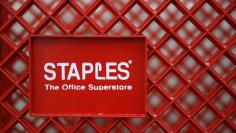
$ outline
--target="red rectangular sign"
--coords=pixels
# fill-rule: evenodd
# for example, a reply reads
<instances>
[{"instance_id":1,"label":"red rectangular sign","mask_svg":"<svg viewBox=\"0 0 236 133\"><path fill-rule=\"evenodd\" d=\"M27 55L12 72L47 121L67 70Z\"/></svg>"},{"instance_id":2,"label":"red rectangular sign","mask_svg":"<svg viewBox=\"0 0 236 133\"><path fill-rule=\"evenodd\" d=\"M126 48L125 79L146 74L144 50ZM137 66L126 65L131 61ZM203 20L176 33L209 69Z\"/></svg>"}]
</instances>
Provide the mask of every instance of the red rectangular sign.
<instances>
[{"instance_id":1,"label":"red rectangular sign","mask_svg":"<svg viewBox=\"0 0 236 133\"><path fill-rule=\"evenodd\" d=\"M92 116L119 117L141 117L145 115L145 107L146 103L145 99L146 93L146 41L144 37L61 37L53 37L33 36L30 43L30 84L31 88L30 99L30 113L35 116L60 115Z\"/></svg>"}]
</instances>

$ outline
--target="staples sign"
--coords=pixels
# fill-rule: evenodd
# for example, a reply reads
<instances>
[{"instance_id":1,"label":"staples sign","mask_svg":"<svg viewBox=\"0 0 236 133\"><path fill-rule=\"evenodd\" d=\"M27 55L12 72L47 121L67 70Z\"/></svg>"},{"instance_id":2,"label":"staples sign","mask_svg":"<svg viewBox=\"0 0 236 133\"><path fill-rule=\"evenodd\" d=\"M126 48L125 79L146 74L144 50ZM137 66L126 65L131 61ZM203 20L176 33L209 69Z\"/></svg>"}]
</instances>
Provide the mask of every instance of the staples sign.
<instances>
[{"instance_id":1,"label":"staples sign","mask_svg":"<svg viewBox=\"0 0 236 133\"><path fill-rule=\"evenodd\" d=\"M146 42L143 36L131 37L59 37L33 36L30 42L30 71L29 75L30 79L30 114L34 116L48 116L52 115L57 116L86 116L127 117L141 117L145 115L146 78L145 68L146 62Z\"/></svg>"}]
</instances>

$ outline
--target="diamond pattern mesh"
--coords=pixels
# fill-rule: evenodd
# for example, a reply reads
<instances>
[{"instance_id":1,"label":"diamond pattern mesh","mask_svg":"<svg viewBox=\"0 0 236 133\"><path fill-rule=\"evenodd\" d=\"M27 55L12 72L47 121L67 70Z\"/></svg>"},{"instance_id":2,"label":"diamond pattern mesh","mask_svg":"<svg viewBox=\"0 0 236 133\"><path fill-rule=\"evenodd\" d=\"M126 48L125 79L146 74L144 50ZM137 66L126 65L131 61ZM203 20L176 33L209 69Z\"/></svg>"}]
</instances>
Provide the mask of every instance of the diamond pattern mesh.
<instances>
[{"instance_id":1,"label":"diamond pattern mesh","mask_svg":"<svg viewBox=\"0 0 236 133\"><path fill-rule=\"evenodd\" d=\"M150 133L157 132L161 133L168 132L179 132L183 133L196 132L209 132L230 133L236 131L236 38L235 34L236 28L236 4L235 0L210 0L206 1L196 0L96 0L0 0L0 47L0 132L44 132L48 133L55 132L85 132L89 133L104 132L118 133L141 132ZM101 118L79 117L32 117L28 114L29 110L28 64L28 41L32 34L55 35L78 35L82 36L105 35L116 35L120 36L135 35L143 35L147 37L148 41L148 67L147 71L148 77L146 118Z\"/></svg>"}]
</instances>

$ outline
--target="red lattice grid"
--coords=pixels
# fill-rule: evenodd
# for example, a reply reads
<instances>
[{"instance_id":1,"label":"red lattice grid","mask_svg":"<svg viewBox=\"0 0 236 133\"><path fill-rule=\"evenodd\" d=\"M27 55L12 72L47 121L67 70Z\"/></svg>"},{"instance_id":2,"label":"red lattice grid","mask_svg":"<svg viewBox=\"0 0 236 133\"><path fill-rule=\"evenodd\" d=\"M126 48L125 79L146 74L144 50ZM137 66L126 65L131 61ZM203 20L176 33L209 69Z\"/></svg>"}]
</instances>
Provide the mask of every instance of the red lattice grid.
<instances>
[{"instance_id":1,"label":"red lattice grid","mask_svg":"<svg viewBox=\"0 0 236 133\"><path fill-rule=\"evenodd\" d=\"M182 54L185 50L184 49L175 39L171 37L171 39L170 37L167 41L166 40L164 44L161 45L163 46L160 46L159 50L162 55L166 57L167 60L169 60L169 62L174 62L178 57L182 55Z\"/></svg>"},{"instance_id":2,"label":"red lattice grid","mask_svg":"<svg viewBox=\"0 0 236 133\"><path fill-rule=\"evenodd\" d=\"M178 23L183 17L184 16L182 12L173 4L172 3L168 5L160 14L160 16L164 21L166 23L171 27L172 27Z\"/></svg>"},{"instance_id":3,"label":"red lattice grid","mask_svg":"<svg viewBox=\"0 0 236 133\"><path fill-rule=\"evenodd\" d=\"M210 25L211 23L215 21L215 20L219 15L218 16L218 12L215 11L214 8L210 7L212 6L206 2L206 3L203 4L197 11L194 15L200 22L204 24L205 27L206 25L206 27Z\"/></svg>"},{"instance_id":4,"label":"red lattice grid","mask_svg":"<svg viewBox=\"0 0 236 133\"><path fill-rule=\"evenodd\" d=\"M10 41L14 44L12 45L19 45L22 41L26 39L29 34L29 33L26 29L26 28L22 26L23 25L16 21L14 22L13 20L12 24L11 22L9 26L8 24L8 27L4 29L3 33L3 37L4 36Z\"/></svg>"},{"instance_id":5,"label":"red lattice grid","mask_svg":"<svg viewBox=\"0 0 236 133\"><path fill-rule=\"evenodd\" d=\"M212 31L212 33L220 42L224 44L228 41L234 38L235 36L235 32L236 34L235 29L236 27L229 24L230 23L225 20L222 20Z\"/></svg>"},{"instance_id":6,"label":"red lattice grid","mask_svg":"<svg viewBox=\"0 0 236 133\"><path fill-rule=\"evenodd\" d=\"M184 41L189 45L190 45L200 36L201 32L197 27L191 20L187 20L180 28L177 32L178 34L182 39Z\"/></svg>"},{"instance_id":7,"label":"red lattice grid","mask_svg":"<svg viewBox=\"0 0 236 133\"><path fill-rule=\"evenodd\" d=\"M91 19L98 25L102 28L106 28L104 27L107 26L115 17L115 15L106 5L102 4L100 5L99 6L96 10L95 8L95 10L90 16Z\"/></svg>"},{"instance_id":8,"label":"red lattice grid","mask_svg":"<svg viewBox=\"0 0 236 133\"><path fill-rule=\"evenodd\" d=\"M198 126L202 127L204 129L209 129L213 126L220 120L220 118L217 113L208 106L204 106L201 110L197 112L197 113L193 118L195 122L196 122Z\"/></svg>"},{"instance_id":9,"label":"red lattice grid","mask_svg":"<svg viewBox=\"0 0 236 133\"><path fill-rule=\"evenodd\" d=\"M196 5L197 5L200 0L180 0L180 1L183 5L183 6L189 10L190 10Z\"/></svg>"},{"instance_id":10,"label":"red lattice grid","mask_svg":"<svg viewBox=\"0 0 236 133\"><path fill-rule=\"evenodd\" d=\"M192 55L188 55L184 57L177 66L176 66L180 73L184 75L183 76L190 80L196 77L196 75L200 73L202 71L203 67L199 62L199 61L195 59Z\"/></svg>"},{"instance_id":11,"label":"red lattice grid","mask_svg":"<svg viewBox=\"0 0 236 133\"><path fill-rule=\"evenodd\" d=\"M206 62L210 62L214 57L215 56L221 51L220 47L214 42L210 39L207 37L206 37L197 44L196 45L193 50Z\"/></svg>"},{"instance_id":12,"label":"red lattice grid","mask_svg":"<svg viewBox=\"0 0 236 133\"><path fill-rule=\"evenodd\" d=\"M216 79L210 72L206 72L204 73L195 81L193 86L197 89L195 90L197 90L204 95L208 97L214 92L221 86L220 82L216 80Z\"/></svg>"},{"instance_id":13,"label":"red lattice grid","mask_svg":"<svg viewBox=\"0 0 236 133\"><path fill-rule=\"evenodd\" d=\"M30 27L35 28L37 27L46 16L44 14L37 6L33 4L32 6L23 13L21 17L22 17L23 21L25 21Z\"/></svg>"},{"instance_id":14,"label":"red lattice grid","mask_svg":"<svg viewBox=\"0 0 236 133\"><path fill-rule=\"evenodd\" d=\"M162 5L165 0L157 0L159 1L153 0L144 0L145 4L146 4L153 10L157 10L158 7Z\"/></svg>"},{"instance_id":15,"label":"red lattice grid","mask_svg":"<svg viewBox=\"0 0 236 133\"><path fill-rule=\"evenodd\" d=\"M164 36L168 33L155 21L152 21L142 32L142 33L148 40L149 42L150 40L151 44L156 45L158 41L159 42L162 38L163 40Z\"/></svg>"},{"instance_id":16,"label":"red lattice grid","mask_svg":"<svg viewBox=\"0 0 236 133\"><path fill-rule=\"evenodd\" d=\"M126 132L163 133L167 132L194 133L205 132L232 133L236 131L236 67L236 41L235 37L236 23L236 4L235 0L209 0L207 1L197 0L82 0L0 0L0 119L0 132L87 132L91 133L100 132L108 132L115 133ZM142 118L121 118L67 117L58 117L54 116L46 117L33 117L29 115L29 111L28 60L28 43L30 37L35 34L50 35L65 35L94 36L94 35L117 36L142 35L146 36L148 41L147 80L147 100L146 117Z\"/></svg>"},{"instance_id":17,"label":"red lattice grid","mask_svg":"<svg viewBox=\"0 0 236 133\"><path fill-rule=\"evenodd\" d=\"M149 15L145 9L141 7L139 3L135 3L128 12L124 15L127 20L136 28L138 28L148 19Z\"/></svg>"},{"instance_id":18,"label":"red lattice grid","mask_svg":"<svg viewBox=\"0 0 236 133\"><path fill-rule=\"evenodd\" d=\"M75 25L80 19L80 14L69 4L68 4L56 14L55 17L59 23L63 25L65 27L63 28L69 29Z\"/></svg>"}]
</instances>

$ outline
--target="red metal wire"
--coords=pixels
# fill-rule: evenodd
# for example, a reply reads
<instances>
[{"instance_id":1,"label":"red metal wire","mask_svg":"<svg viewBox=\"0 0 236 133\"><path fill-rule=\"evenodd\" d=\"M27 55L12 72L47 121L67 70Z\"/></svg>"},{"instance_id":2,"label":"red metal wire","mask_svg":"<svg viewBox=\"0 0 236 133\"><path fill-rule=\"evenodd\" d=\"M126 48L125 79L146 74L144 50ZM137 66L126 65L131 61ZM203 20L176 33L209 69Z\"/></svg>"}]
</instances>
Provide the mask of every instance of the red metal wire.
<instances>
[{"instance_id":1,"label":"red metal wire","mask_svg":"<svg viewBox=\"0 0 236 133\"><path fill-rule=\"evenodd\" d=\"M45 0L0 0L0 58L0 132L26 132L104 132L198 132L236 132L236 66L236 40L235 36L236 24L236 2L233 0L210 0L206 1L196 0L119 0L53 0L49 1ZM107 35L143 35L147 37L148 41L148 72L147 115L145 118L106 118L74 117L31 117L28 113L29 94L28 79L28 40L33 34L56 35L63 35L67 36L74 35Z\"/></svg>"}]
</instances>

